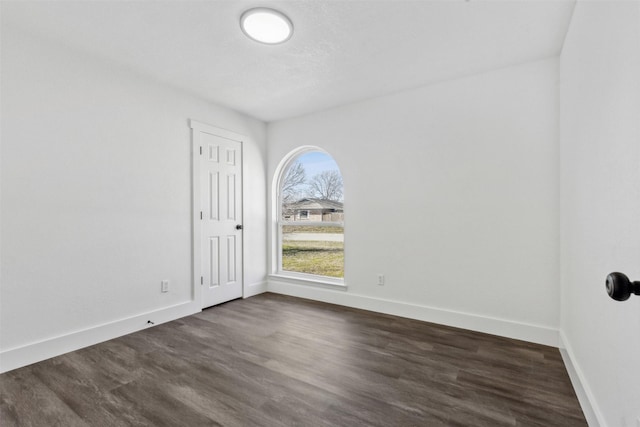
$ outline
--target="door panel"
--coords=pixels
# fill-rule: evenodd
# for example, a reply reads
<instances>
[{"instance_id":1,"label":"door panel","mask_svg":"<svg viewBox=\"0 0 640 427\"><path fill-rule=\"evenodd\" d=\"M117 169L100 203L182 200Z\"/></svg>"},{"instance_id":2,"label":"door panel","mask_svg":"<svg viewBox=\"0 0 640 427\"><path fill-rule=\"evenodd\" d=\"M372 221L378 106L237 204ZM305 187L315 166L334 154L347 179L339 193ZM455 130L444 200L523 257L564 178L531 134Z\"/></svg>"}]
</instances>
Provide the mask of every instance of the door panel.
<instances>
[{"instance_id":1,"label":"door panel","mask_svg":"<svg viewBox=\"0 0 640 427\"><path fill-rule=\"evenodd\" d=\"M209 287L215 287L219 286L220 280L219 281L220 263L219 237L210 237L209 241L208 266L208 272L209 274L207 282ZM205 267L207 264L205 262Z\"/></svg>"},{"instance_id":2,"label":"door panel","mask_svg":"<svg viewBox=\"0 0 640 427\"><path fill-rule=\"evenodd\" d=\"M208 194L206 195L209 206L209 220L219 220L219 172L209 172L208 189Z\"/></svg>"},{"instance_id":3,"label":"door panel","mask_svg":"<svg viewBox=\"0 0 640 427\"><path fill-rule=\"evenodd\" d=\"M227 219L233 221L237 221L236 214L236 186L235 175L228 175L227 178Z\"/></svg>"},{"instance_id":4,"label":"door panel","mask_svg":"<svg viewBox=\"0 0 640 427\"><path fill-rule=\"evenodd\" d=\"M224 137L207 130L196 129L196 140L199 144L200 152L199 160L200 180L201 231L200 240L201 244L200 253L194 256L201 256L201 265L203 308L222 303L242 296L242 230L236 227L241 224L242 212L242 172L241 168L242 150L241 142Z\"/></svg>"}]
</instances>

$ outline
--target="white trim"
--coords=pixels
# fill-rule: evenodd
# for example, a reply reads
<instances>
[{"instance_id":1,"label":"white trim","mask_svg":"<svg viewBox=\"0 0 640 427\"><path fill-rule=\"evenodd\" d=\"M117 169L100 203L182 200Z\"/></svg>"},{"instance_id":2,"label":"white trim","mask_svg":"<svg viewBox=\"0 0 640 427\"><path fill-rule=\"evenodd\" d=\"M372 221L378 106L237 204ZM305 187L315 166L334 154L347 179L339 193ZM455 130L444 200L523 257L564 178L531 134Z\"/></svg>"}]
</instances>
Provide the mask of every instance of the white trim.
<instances>
[{"instance_id":1,"label":"white trim","mask_svg":"<svg viewBox=\"0 0 640 427\"><path fill-rule=\"evenodd\" d=\"M0 352L0 373L5 372L25 366L118 337L151 327L147 322L152 321L156 325L174 320L200 312L200 307L192 301L164 308L147 312L100 325L83 329L58 336Z\"/></svg>"},{"instance_id":2,"label":"white trim","mask_svg":"<svg viewBox=\"0 0 640 427\"><path fill-rule=\"evenodd\" d=\"M290 283L275 275L270 275L267 287L267 291L277 293L320 301L408 318L461 328L550 346L558 347L559 339L558 330L553 328L474 314L403 302L377 298L324 288Z\"/></svg>"},{"instance_id":3,"label":"white trim","mask_svg":"<svg viewBox=\"0 0 640 427\"><path fill-rule=\"evenodd\" d=\"M312 275L287 271L275 274L271 274L267 277L276 281L308 286L311 285L315 285L332 289L344 291L348 289L343 280L344 279L334 278L327 276Z\"/></svg>"},{"instance_id":4,"label":"white trim","mask_svg":"<svg viewBox=\"0 0 640 427\"><path fill-rule=\"evenodd\" d=\"M607 425L601 412L598 407L596 400L580 367L577 363L573 350L563 330L559 330L559 338L560 352L566 368L587 422L590 427L606 427Z\"/></svg>"},{"instance_id":5,"label":"white trim","mask_svg":"<svg viewBox=\"0 0 640 427\"><path fill-rule=\"evenodd\" d=\"M192 242L191 254L192 258L192 269L191 273L192 279L192 299L202 308L201 267L201 257L199 256L201 248L200 197L200 151L199 134L201 124L190 119L191 135L192 142L191 147L192 152L191 163L192 174L191 181L192 220L191 229L192 234L191 238Z\"/></svg>"},{"instance_id":6,"label":"white trim","mask_svg":"<svg viewBox=\"0 0 640 427\"><path fill-rule=\"evenodd\" d=\"M232 131L210 125L191 119L190 118L189 124L192 129L208 133L211 133L224 138L230 139L236 141L241 142L246 141L247 137Z\"/></svg>"}]
</instances>

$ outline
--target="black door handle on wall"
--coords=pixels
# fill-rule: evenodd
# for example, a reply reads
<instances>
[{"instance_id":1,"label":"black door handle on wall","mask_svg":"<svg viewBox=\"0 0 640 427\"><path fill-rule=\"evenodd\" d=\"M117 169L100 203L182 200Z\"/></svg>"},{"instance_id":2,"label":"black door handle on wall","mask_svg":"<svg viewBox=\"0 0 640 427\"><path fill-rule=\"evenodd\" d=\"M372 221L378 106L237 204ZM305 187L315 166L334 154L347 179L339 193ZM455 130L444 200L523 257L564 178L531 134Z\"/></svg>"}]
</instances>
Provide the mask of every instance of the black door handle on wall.
<instances>
[{"instance_id":1,"label":"black door handle on wall","mask_svg":"<svg viewBox=\"0 0 640 427\"><path fill-rule=\"evenodd\" d=\"M617 272L613 272L607 276L605 284L608 295L613 299L619 301L624 301L628 299L632 293L636 295L640 295L640 281L631 282L625 274Z\"/></svg>"}]
</instances>

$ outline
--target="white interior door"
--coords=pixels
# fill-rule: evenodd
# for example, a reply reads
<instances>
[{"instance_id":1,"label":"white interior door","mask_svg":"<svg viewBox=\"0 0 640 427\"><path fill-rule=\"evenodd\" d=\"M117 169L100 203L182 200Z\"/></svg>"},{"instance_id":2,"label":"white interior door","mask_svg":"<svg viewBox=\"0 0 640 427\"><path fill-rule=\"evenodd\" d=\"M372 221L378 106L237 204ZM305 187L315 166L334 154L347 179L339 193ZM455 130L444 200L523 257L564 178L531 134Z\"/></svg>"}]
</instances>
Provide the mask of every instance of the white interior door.
<instances>
[{"instance_id":1,"label":"white interior door","mask_svg":"<svg viewBox=\"0 0 640 427\"><path fill-rule=\"evenodd\" d=\"M241 297L243 293L242 224L242 142L229 138L229 132L211 127L194 128L195 143L199 145L199 153L200 223L200 254L193 254L200 257L202 300L203 308L218 304Z\"/></svg>"}]
</instances>

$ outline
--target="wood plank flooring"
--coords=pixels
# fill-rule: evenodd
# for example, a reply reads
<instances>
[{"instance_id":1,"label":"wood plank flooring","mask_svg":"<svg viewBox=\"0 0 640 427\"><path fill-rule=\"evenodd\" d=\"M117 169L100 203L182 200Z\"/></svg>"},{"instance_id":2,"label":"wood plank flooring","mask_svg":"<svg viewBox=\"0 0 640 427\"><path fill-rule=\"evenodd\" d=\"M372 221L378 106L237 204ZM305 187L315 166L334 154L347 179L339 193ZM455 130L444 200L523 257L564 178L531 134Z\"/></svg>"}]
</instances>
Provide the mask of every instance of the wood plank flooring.
<instances>
[{"instance_id":1,"label":"wood plank flooring","mask_svg":"<svg viewBox=\"0 0 640 427\"><path fill-rule=\"evenodd\" d=\"M0 375L0 425L7 426L458 426L583 426L587 425L557 349L418 321L273 294L263 294L249 299L233 301L184 318Z\"/></svg>"}]
</instances>

